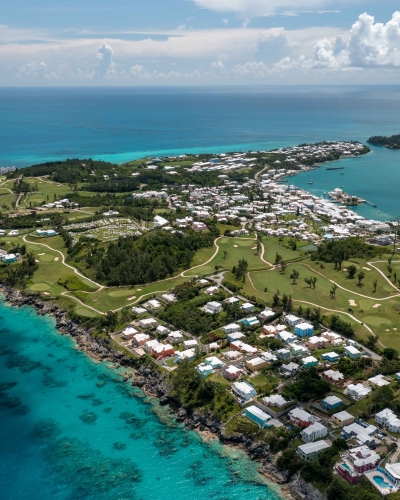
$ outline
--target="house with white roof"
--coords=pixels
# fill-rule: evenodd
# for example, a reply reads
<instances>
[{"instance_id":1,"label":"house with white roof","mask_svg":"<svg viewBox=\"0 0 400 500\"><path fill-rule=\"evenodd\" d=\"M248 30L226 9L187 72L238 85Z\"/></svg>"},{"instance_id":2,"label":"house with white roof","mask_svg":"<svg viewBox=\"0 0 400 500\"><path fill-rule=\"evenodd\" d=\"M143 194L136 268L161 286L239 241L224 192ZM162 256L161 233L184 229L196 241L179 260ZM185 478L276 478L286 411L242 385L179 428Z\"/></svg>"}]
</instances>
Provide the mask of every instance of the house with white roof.
<instances>
[{"instance_id":1,"label":"house with white roof","mask_svg":"<svg viewBox=\"0 0 400 500\"><path fill-rule=\"evenodd\" d=\"M161 336L162 336L166 335L170 333L170 329L162 325L159 325L156 329L156 333Z\"/></svg>"},{"instance_id":2,"label":"house with white roof","mask_svg":"<svg viewBox=\"0 0 400 500\"><path fill-rule=\"evenodd\" d=\"M375 415L375 421L379 424L385 426L389 430L396 433L400 433L400 419L396 415L391 409L386 408Z\"/></svg>"},{"instance_id":3,"label":"house with white roof","mask_svg":"<svg viewBox=\"0 0 400 500\"><path fill-rule=\"evenodd\" d=\"M168 334L167 340L172 344L177 344L183 342L184 337L183 336L180 331L173 331Z\"/></svg>"},{"instance_id":4,"label":"house with white roof","mask_svg":"<svg viewBox=\"0 0 400 500\"><path fill-rule=\"evenodd\" d=\"M121 336L124 340L129 340L133 338L136 333L137 335L138 331L136 329L130 326L129 326L122 331Z\"/></svg>"},{"instance_id":5,"label":"house with white roof","mask_svg":"<svg viewBox=\"0 0 400 500\"><path fill-rule=\"evenodd\" d=\"M310 443L322 438L328 435L328 430L325 426L318 422L314 422L314 423L307 427L302 430L300 434L302 439L305 443Z\"/></svg>"},{"instance_id":6,"label":"house with white roof","mask_svg":"<svg viewBox=\"0 0 400 500\"><path fill-rule=\"evenodd\" d=\"M328 443L322 439L318 441L304 444L299 446L297 450L297 454L304 460L311 460L315 458L318 454L330 447Z\"/></svg>"},{"instance_id":7,"label":"house with white roof","mask_svg":"<svg viewBox=\"0 0 400 500\"><path fill-rule=\"evenodd\" d=\"M185 360L186 360L190 361L195 359L196 357L196 353L195 349L191 348L183 351L176 351L176 361L179 362Z\"/></svg>"},{"instance_id":8,"label":"house with white roof","mask_svg":"<svg viewBox=\"0 0 400 500\"><path fill-rule=\"evenodd\" d=\"M265 397L261 400L265 406L274 406L279 408L283 408L285 405L289 403L289 401L286 401L282 395L278 394L273 394L270 396Z\"/></svg>"},{"instance_id":9,"label":"house with white roof","mask_svg":"<svg viewBox=\"0 0 400 500\"><path fill-rule=\"evenodd\" d=\"M344 410L335 414L331 416L332 422L341 427L343 427L352 423L355 421L355 417L346 411Z\"/></svg>"},{"instance_id":10,"label":"house with white roof","mask_svg":"<svg viewBox=\"0 0 400 500\"><path fill-rule=\"evenodd\" d=\"M301 322L301 320L300 318L296 316L291 314L287 314L284 318L285 322L290 326L293 327L297 324Z\"/></svg>"},{"instance_id":11,"label":"house with white roof","mask_svg":"<svg viewBox=\"0 0 400 500\"><path fill-rule=\"evenodd\" d=\"M219 304L221 303L214 301L212 301L207 303L204 309L204 311L210 314L219 314L222 310L222 304Z\"/></svg>"},{"instance_id":12,"label":"house with white roof","mask_svg":"<svg viewBox=\"0 0 400 500\"><path fill-rule=\"evenodd\" d=\"M226 365L221 372L221 373L226 379L231 380L235 380L240 377L242 373L241 369L236 366L232 365Z\"/></svg>"},{"instance_id":13,"label":"house with white roof","mask_svg":"<svg viewBox=\"0 0 400 500\"><path fill-rule=\"evenodd\" d=\"M390 383L387 379L386 380L382 374L378 374L380 375L377 375L368 379L368 382L373 385L377 387L382 387L386 385L390 385Z\"/></svg>"},{"instance_id":14,"label":"house with white roof","mask_svg":"<svg viewBox=\"0 0 400 500\"><path fill-rule=\"evenodd\" d=\"M254 405L251 405L245 409L245 415L251 420L258 424L261 428L270 427L272 424L267 423L271 420L271 416L266 413L258 407Z\"/></svg>"},{"instance_id":15,"label":"house with white roof","mask_svg":"<svg viewBox=\"0 0 400 500\"><path fill-rule=\"evenodd\" d=\"M246 402L252 399L257 393L253 386L249 383L246 381L240 381L238 382L234 382L231 387L232 387L232 390L241 402Z\"/></svg>"},{"instance_id":16,"label":"house with white roof","mask_svg":"<svg viewBox=\"0 0 400 500\"><path fill-rule=\"evenodd\" d=\"M346 391L347 394L355 399L359 400L362 399L367 396L371 392L371 388L363 385L364 384L359 383L357 384L351 384L347 386Z\"/></svg>"},{"instance_id":17,"label":"house with white roof","mask_svg":"<svg viewBox=\"0 0 400 500\"><path fill-rule=\"evenodd\" d=\"M358 349L353 346L349 345L344 347L345 354L352 359L358 359L360 358L362 354Z\"/></svg>"}]
</instances>

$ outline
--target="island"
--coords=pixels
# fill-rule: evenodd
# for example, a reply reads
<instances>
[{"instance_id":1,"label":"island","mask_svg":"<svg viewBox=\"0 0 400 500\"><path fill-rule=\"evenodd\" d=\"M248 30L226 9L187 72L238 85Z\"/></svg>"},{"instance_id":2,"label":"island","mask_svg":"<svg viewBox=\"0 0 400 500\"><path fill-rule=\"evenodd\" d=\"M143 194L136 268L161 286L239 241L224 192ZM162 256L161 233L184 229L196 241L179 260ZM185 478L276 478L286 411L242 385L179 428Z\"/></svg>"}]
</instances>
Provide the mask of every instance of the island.
<instances>
[{"instance_id":1,"label":"island","mask_svg":"<svg viewBox=\"0 0 400 500\"><path fill-rule=\"evenodd\" d=\"M400 134L396 134L388 137L386 136L373 136L368 139L367 142L374 145L381 146L385 147L389 149L400 149Z\"/></svg>"},{"instance_id":2,"label":"island","mask_svg":"<svg viewBox=\"0 0 400 500\"><path fill-rule=\"evenodd\" d=\"M378 498L397 489L397 437L400 433L400 370L398 330L400 306L400 262L397 251L399 231L397 223L365 220L343 203L343 191L338 204L291 185L285 177L325 162L366 153L370 148L357 142L344 141L302 145L277 150L144 158L120 165L89 159L73 159L0 172L0 288L12 306L31 305L41 314L53 314L60 332L73 336L79 347L95 359L135 370L126 380L171 408L177 421L207 436L244 449L252 459L260 461L260 472L286 486L295 499Z\"/></svg>"}]
</instances>

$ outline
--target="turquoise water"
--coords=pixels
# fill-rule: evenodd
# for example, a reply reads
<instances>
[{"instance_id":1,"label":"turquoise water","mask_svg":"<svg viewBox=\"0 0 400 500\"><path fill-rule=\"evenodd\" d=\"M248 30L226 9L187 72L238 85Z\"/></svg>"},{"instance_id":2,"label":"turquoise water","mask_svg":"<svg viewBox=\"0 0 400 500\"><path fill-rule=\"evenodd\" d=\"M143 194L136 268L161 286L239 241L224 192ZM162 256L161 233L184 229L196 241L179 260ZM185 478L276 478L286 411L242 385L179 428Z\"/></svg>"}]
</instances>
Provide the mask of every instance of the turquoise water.
<instances>
[{"instance_id":1,"label":"turquoise water","mask_svg":"<svg viewBox=\"0 0 400 500\"><path fill-rule=\"evenodd\" d=\"M207 444L195 433L175 424L168 408L161 408L156 400L145 397L141 391L122 382L115 373L102 364L96 364L75 348L72 340L57 333L52 319L38 316L32 308L11 308L0 302L0 498L7 500L73 500L83 498L101 500L131 499L144 500L208 499L274 500L278 497L257 472L257 463L253 463L237 450L230 449L217 443ZM234 461L231 455L235 455L240 458Z\"/></svg>"},{"instance_id":2,"label":"turquoise water","mask_svg":"<svg viewBox=\"0 0 400 500\"><path fill-rule=\"evenodd\" d=\"M386 482L381 476L373 476L373 479L376 484L380 487L383 488L387 488L391 486L390 483Z\"/></svg>"},{"instance_id":3,"label":"turquoise water","mask_svg":"<svg viewBox=\"0 0 400 500\"><path fill-rule=\"evenodd\" d=\"M351 209L367 218L378 220L387 220L395 218L400 212L400 200L398 192L400 177L400 150L391 150L384 148L371 146L371 153L358 158L344 159L329 163L329 166L343 166L345 170L326 170L326 165L309 172L305 172L289 178L289 182L318 196L328 197L325 193L342 186L345 191L349 194L358 196L378 206L374 207L365 203ZM314 182L311 186L307 183L310 179Z\"/></svg>"},{"instance_id":4,"label":"turquoise water","mask_svg":"<svg viewBox=\"0 0 400 500\"><path fill-rule=\"evenodd\" d=\"M354 140L365 141L370 135L400 133L400 86L287 87L261 86L257 87L160 88L0 88L0 166L14 165L21 167L40 162L71 157L92 157L119 163L142 157L206 152L211 153L270 149L326 140ZM339 176L338 172L322 170L313 174L314 185L308 185L308 175L298 176L294 182L318 194L344 184L347 190L378 205L377 209L365 205L356 209L360 214L382 220L395 217L399 208L397 188L400 181L400 152L374 148L373 154L360 159L343 161L346 166L345 176Z\"/></svg>"},{"instance_id":5,"label":"turquoise water","mask_svg":"<svg viewBox=\"0 0 400 500\"><path fill-rule=\"evenodd\" d=\"M346 463L342 463L341 466L350 472L352 472L350 468Z\"/></svg>"}]
</instances>

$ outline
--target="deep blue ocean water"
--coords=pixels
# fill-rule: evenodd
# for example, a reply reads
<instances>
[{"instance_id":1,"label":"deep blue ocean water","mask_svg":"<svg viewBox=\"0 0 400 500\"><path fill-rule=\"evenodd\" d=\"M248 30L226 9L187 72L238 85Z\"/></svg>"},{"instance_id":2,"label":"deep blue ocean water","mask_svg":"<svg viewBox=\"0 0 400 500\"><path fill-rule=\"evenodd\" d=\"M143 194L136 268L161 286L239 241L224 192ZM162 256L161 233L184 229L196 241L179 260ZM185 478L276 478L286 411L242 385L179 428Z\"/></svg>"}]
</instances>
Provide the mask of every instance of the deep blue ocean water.
<instances>
[{"instance_id":1,"label":"deep blue ocean water","mask_svg":"<svg viewBox=\"0 0 400 500\"><path fill-rule=\"evenodd\" d=\"M72 157L94 157L119 163L142 157L168 154L260 150L328 140L354 140L365 141L370 135L400 133L400 86L294 87L274 87L155 88L0 88L0 166L14 165L21 167L44 161ZM344 184L347 190L378 205L377 211L363 205L357 209L362 215L383 219L394 217L400 208L396 191L400 181L400 152L374 148L374 154L361 160L348 160L346 174L336 182L333 174L328 175L329 189ZM292 181L318 194L325 192L326 177L325 173L313 174L314 185L307 185L304 174Z\"/></svg>"},{"instance_id":2,"label":"deep blue ocean water","mask_svg":"<svg viewBox=\"0 0 400 500\"><path fill-rule=\"evenodd\" d=\"M58 333L51 318L38 316L32 308L13 309L0 301L0 498L4 500L73 500L78 499L101 500L152 500L203 499L277 500L278 496L257 471L258 463L253 463L238 450L204 442L195 432L188 431L175 423L167 408L160 407L155 399L146 397L141 391L121 381L114 371L103 364L95 364L84 354L75 349L71 339Z\"/></svg>"}]
</instances>

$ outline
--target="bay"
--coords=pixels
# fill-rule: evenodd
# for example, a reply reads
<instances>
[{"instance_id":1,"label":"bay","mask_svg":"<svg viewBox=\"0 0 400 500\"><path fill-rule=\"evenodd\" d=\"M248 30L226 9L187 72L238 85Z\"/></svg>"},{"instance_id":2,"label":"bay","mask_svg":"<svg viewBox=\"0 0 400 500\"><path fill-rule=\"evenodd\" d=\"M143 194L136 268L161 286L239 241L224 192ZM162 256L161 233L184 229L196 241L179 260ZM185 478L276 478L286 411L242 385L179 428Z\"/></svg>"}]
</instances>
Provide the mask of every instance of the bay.
<instances>
[{"instance_id":1,"label":"bay","mask_svg":"<svg viewBox=\"0 0 400 500\"><path fill-rule=\"evenodd\" d=\"M0 301L0 470L0 498L7 500L73 500L82 498L95 500L121 499L154 500L183 498L198 499L210 499L277 500L277 493L257 471L258 464L252 462L239 450L225 447L216 442L210 444L203 442L199 435L175 423L167 408L159 406L156 400L145 396L141 390L131 387L104 364L96 364L76 348L71 338L58 334L52 318L38 316L33 308L13 308Z\"/></svg>"}]
</instances>

